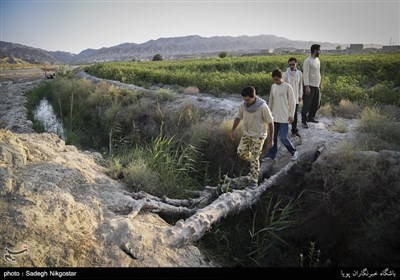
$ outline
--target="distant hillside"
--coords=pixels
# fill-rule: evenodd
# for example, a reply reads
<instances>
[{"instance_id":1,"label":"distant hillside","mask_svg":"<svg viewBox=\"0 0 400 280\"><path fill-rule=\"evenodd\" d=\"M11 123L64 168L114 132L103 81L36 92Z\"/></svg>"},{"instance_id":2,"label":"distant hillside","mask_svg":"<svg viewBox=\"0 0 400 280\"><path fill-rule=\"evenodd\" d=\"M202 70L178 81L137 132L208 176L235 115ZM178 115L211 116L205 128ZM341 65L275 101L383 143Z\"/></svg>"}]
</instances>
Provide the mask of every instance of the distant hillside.
<instances>
[{"instance_id":1,"label":"distant hillside","mask_svg":"<svg viewBox=\"0 0 400 280\"><path fill-rule=\"evenodd\" d=\"M68 63L67 57L69 56L71 57L75 55L69 53L63 52L51 52L37 48L35 48L19 44L1 41L0 42L0 50L1 58L9 57L12 60L18 59L23 60L29 63L35 64L39 63L41 64L46 63L44 64L61 63Z\"/></svg>"},{"instance_id":2,"label":"distant hillside","mask_svg":"<svg viewBox=\"0 0 400 280\"><path fill-rule=\"evenodd\" d=\"M18 58L10 57L2 57L4 58L0 58L0 65L15 65L19 66L26 65L32 65L32 64L28 62Z\"/></svg>"},{"instance_id":3,"label":"distant hillside","mask_svg":"<svg viewBox=\"0 0 400 280\"><path fill-rule=\"evenodd\" d=\"M307 41L295 41L285 38L272 35L246 36L233 37L227 36L219 36L207 38L195 35L191 36L168 38L162 38L155 40L151 40L142 44L126 43L107 48L102 48L97 50L89 49L83 51L77 55L61 51L51 52L18 44L5 42L0 42L0 51L2 57L15 57L33 63L68 63L75 64L99 62L110 61L129 61L133 59L138 59L145 60L149 59L157 53L161 54L166 58L172 59L182 55L199 55L224 51L239 53L259 52L261 50L280 48L294 48L307 49L315 42ZM335 43L320 43L323 49L333 49L339 44Z\"/></svg>"}]
</instances>

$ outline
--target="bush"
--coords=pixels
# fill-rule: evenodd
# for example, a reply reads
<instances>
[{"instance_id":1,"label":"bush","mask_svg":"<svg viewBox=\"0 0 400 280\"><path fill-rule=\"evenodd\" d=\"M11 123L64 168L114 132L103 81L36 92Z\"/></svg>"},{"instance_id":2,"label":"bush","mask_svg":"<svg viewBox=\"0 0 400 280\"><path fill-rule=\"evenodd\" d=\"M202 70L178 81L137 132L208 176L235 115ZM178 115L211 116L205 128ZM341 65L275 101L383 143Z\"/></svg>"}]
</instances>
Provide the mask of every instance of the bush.
<instances>
[{"instance_id":1,"label":"bush","mask_svg":"<svg viewBox=\"0 0 400 280\"><path fill-rule=\"evenodd\" d=\"M348 99L343 99L339 102L338 106L335 106L335 114L340 117L349 118L356 118L359 114L361 110L361 109L360 105L356 102L349 101Z\"/></svg>"},{"instance_id":2,"label":"bush","mask_svg":"<svg viewBox=\"0 0 400 280\"><path fill-rule=\"evenodd\" d=\"M152 170L144 158L139 158L132 161L128 166L124 168L123 172L124 176L124 182L129 186L133 188L135 192L142 191L152 194L158 194L163 193L160 177L160 174Z\"/></svg>"},{"instance_id":3,"label":"bush","mask_svg":"<svg viewBox=\"0 0 400 280\"><path fill-rule=\"evenodd\" d=\"M183 93L192 95L196 95L200 93L198 92L200 92L198 88L194 86L188 86L190 87L186 87L183 91Z\"/></svg>"},{"instance_id":4,"label":"bush","mask_svg":"<svg viewBox=\"0 0 400 280\"><path fill-rule=\"evenodd\" d=\"M238 57L231 57L208 59L186 60L173 61L131 63L122 62L114 63L102 63L86 67L88 72L99 77L123 80L140 85L162 84L177 85L184 87L195 86L202 92L206 92L218 95L224 93L239 93L243 87L251 85L256 88L259 95L268 95L272 82L270 75L272 70L278 68L283 69L287 67L286 62L290 55L278 55L280 56ZM392 90L400 85L400 78L392 74L397 72L396 60L399 60L399 54L370 54L366 55L335 55L323 56L321 70L323 78L322 87L322 103L338 104L343 99L362 102L376 102L392 104L399 104L399 96ZM297 56L300 70L306 55ZM374 90L375 84L379 86Z\"/></svg>"},{"instance_id":5,"label":"bush","mask_svg":"<svg viewBox=\"0 0 400 280\"><path fill-rule=\"evenodd\" d=\"M394 85L393 81L388 83L380 83L368 89L368 93L372 101L377 103L384 104L389 104L400 105L400 94L397 92L393 91Z\"/></svg>"},{"instance_id":6,"label":"bush","mask_svg":"<svg viewBox=\"0 0 400 280\"><path fill-rule=\"evenodd\" d=\"M392 106L380 107L376 106L374 107L367 107L362 111L361 116L359 129L360 135L360 142L364 145L364 149L379 151L383 149L387 149L400 150L400 127L399 108Z\"/></svg>"},{"instance_id":7,"label":"bush","mask_svg":"<svg viewBox=\"0 0 400 280\"><path fill-rule=\"evenodd\" d=\"M318 114L323 115L321 116L331 117L332 115L332 105L329 103L327 103L320 107L319 111L318 109Z\"/></svg>"},{"instance_id":8,"label":"bush","mask_svg":"<svg viewBox=\"0 0 400 280\"><path fill-rule=\"evenodd\" d=\"M220 52L218 56L220 57L218 58L224 58L228 56L230 54L226 51L221 51L223 52Z\"/></svg>"},{"instance_id":9,"label":"bush","mask_svg":"<svg viewBox=\"0 0 400 280\"><path fill-rule=\"evenodd\" d=\"M157 54L153 56L152 61L163 61L164 60L161 54Z\"/></svg>"},{"instance_id":10,"label":"bush","mask_svg":"<svg viewBox=\"0 0 400 280\"><path fill-rule=\"evenodd\" d=\"M358 151L357 147L350 144L346 144L330 154L322 155L302 184L305 191L298 203L299 207L295 218L298 222L294 231L289 233L297 244L302 240L314 240L323 247L323 250L337 266L361 266L365 265L374 266L390 265L395 266L399 261L399 255L395 252L400 244L395 233L398 229L399 195L393 193L393 181L400 179L399 175L394 179L387 167L389 163L382 157L375 153Z\"/></svg>"},{"instance_id":11,"label":"bush","mask_svg":"<svg viewBox=\"0 0 400 280\"><path fill-rule=\"evenodd\" d=\"M249 210L242 211L240 214L226 217L198 242L199 247L204 247L211 253L213 258L216 258L226 266L231 267L235 266L246 267L262 267L281 266L277 259L277 255L280 255L280 250L284 251L289 248L288 243L281 238L282 233L287 232L295 222L290 217L295 206L295 202L288 202L278 196L274 197L271 193L267 193L261 197L260 201Z\"/></svg>"},{"instance_id":12,"label":"bush","mask_svg":"<svg viewBox=\"0 0 400 280\"><path fill-rule=\"evenodd\" d=\"M172 101L176 99L177 97L177 93L169 89L160 89L155 92L155 93L157 100L162 101Z\"/></svg>"}]
</instances>

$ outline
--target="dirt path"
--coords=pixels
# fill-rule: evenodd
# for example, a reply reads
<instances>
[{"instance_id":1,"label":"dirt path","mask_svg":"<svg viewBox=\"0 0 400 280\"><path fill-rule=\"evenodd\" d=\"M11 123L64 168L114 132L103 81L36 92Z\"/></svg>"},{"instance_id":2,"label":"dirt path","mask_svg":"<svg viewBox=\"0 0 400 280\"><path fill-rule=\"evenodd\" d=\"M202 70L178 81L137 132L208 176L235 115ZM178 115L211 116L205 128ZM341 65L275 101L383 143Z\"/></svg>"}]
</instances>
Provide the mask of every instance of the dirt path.
<instances>
[{"instance_id":1,"label":"dirt path","mask_svg":"<svg viewBox=\"0 0 400 280\"><path fill-rule=\"evenodd\" d=\"M299 123L299 128L302 138L294 137L289 133L289 137L298 150L300 157L305 154L313 150L317 147L323 146L329 151L336 148L341 142L354 139L355 134L355 130L357 126L357 119L348 119L337 117L324 117L318 114L319 124L309 123L309 129L302 129ZM225 119L234 119L242 99L239 94L226 96L222 98L216 97L212 95L204 93L200 93L196 95L179 94L177 99L167 105L174 109L178 109L188 104L192 104L197 107L206 111L208 117L210 117L216 122L220 122ZM261 169L266 170L271 174L275 173L290 161L290 155L280 142L276 161L265 160L262 164ZM117 87L137 90L150 91L134 85L111 80L104 80ZM97 83L103 80L88 74L81 70L76 76L87 79ZM342 130L334 129L339 126L344 128ZM300 121L300 109L298 113Z\"/></svg>"}]
</instances>

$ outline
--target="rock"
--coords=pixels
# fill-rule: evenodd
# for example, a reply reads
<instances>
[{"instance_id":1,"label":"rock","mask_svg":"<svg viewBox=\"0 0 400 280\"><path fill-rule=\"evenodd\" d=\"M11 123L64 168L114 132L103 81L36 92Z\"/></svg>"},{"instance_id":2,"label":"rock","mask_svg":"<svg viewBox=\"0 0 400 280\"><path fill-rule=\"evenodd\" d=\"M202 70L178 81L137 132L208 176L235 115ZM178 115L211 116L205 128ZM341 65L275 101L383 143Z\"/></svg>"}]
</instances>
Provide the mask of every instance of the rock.
<instances>
[{"instance_id":1,"label":"rock","mask_svg":"<svg viewBox=\"0 0 400 280\"><path fill-rule=\"evenodd\" d=\"M135 201L131 197L125 194L127 190L125 186L111 179L104 174L104 169L95 162L92 153L84 153L67 145L54 134L17 134L4 130L0 130L0 149L1 153L0 170L0 210L2 214L2 222L0 226L0 248L10 247L18 250L24 245L29 246L29 254L17 256L17 265L22 266L118 266L213 266L217 264L208 262L196 247L190 245L182 249L171 249L165 242L166 238L165 233L170 226L156 214L144 213L133 219L126 217ZM9 266L5 259L1 257L0 266Z\"/></svg>"},{"instance_id":2,"label":"rock","mask_svg":"<svg viewBox=\"0 0 400 280\"><path fill-rule=\"evenodd\" d=\"M27 151L21 143L21 141L14 134L9 131L1 129L0 132L0 166L21 167L26 164L27 158Z\"/></svg>"}]
</instances>

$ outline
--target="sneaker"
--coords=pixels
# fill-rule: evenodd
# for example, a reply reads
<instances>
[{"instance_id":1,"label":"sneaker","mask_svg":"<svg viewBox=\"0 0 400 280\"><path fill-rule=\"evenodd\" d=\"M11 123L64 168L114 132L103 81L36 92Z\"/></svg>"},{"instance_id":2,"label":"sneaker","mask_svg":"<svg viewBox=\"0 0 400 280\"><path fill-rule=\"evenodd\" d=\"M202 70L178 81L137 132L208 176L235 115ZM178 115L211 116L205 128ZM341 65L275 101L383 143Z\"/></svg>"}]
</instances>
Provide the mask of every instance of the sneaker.
<instances>
[{"instance_id":1,"label":"sneaker","mask_svg":"<svg viewBox=\"0 0 400 280\"><path fill-rule=\"evenodd\" d=\"M292 132L293 137L294 136L298 136L297 137L301 138L300 134L297 132Z\"/></svg>"},{"instance_id":2,"label":"sneaker","mask_svg":"<svg viewBox=\"0 0 400 280\"><path fill-rule=\"evenodd\" d=\"M252 182L248 184L248 188L254 189L258 187L258 182L254 181L252 181Z\"/></svg>"},{"instance_id":3,"label":"sneaker","mask_svg":"<svg viewBox=\"0 0 400 280\"><path fill-rule=\"evenodd\" d=\"M293 161L297 160L298 156L298 151L295 151L291 158L292 162Z\"/></svg>"},{"instance_id":4,"label":"sneaker","mask_svg":"<svg viewBox=\"0 0 400 280\"><path fill-rule=\"evenodd\" d=\"M276 158L272 159L268 156L265 157L260 160L263 162L264 162L268 161L274 163L272 162L276 162Z\"/></svg>"},{"instance_id":5,"label":"sneaker","mask_svg":"<svg viewBox=\"0 0 400 280\"><path fill-rule=\"evenodd\" d=\"M317 123L319 123L319 121L318 121L313 118L311 119L309 119L308 122Z\"/></svg>"},{"instance_id":6,"label":"sneaker","mask_svg":"<svg viewBox=\"0 0 400 280\"><path fill-rule=\"evenodd\" d=\"M302 127L306 129L310 128L309 127L307 123L306 122L302 122Z\"/></svg>"}]
</instances>

